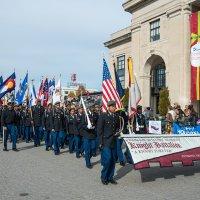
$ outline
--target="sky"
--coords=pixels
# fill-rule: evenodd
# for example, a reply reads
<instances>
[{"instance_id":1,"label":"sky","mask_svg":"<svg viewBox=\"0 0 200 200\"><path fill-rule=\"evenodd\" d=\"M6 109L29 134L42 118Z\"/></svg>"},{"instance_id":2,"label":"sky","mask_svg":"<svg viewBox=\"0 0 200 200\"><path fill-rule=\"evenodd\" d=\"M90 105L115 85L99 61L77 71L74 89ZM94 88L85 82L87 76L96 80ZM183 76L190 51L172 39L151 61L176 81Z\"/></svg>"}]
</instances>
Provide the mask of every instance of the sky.
<instances>
[{"instance_id":1,"label":"sky","mask_svg":"<svg viewBox=\"0 0 200 200\"><path fill-rule=\"evenodd\" d=\"M58 79L61 73L62 81L62 85L66 86L70 79L71 74L76 73L78 82L86 83L87 87L101 89L102 73L102 58L104 53L107 58L108 51L102 44L110 38L110 34L130 25L131 15L123 10L122 3L126 0L19 0L15 1L11 0L0 0L1 4L0 9L0 25L1 29L0 34L0 74L2 74L4 79L8 76L15 70L17 78L17 86L21 77L22 80L28 70L29 75L29 79L34 79L35 85L38 86L42 77L54 78Z\"/></svg>"}]
</instances>

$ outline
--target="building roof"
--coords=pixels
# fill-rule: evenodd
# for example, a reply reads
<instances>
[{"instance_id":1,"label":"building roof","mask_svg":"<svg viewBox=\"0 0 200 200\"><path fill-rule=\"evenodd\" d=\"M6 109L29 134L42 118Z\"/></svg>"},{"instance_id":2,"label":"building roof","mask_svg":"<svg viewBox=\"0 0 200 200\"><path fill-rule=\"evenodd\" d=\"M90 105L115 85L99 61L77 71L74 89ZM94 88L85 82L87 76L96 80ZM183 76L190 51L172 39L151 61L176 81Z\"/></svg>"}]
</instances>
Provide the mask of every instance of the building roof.
<instances>
[{"instance_id":1,"label":"building roof","mask_svg":"<svg viewBox=\"0 0 200 200\"><path fill-rule=\"evenodd\" d=\"M156 1L157 0L127 0L123 5L124 10L130 13L134 12L133 11L138 9L142 6L143 6L148 3Z\"/></svg>"},{"instance_id":2,"label":"building roof","mask_svg":"<svg viewBox=\"0 0 200 200\"><path fill-rule=\"evenodd\" d=\"M104 46L108 48L112 48L116 46L120 46L118 45L123 44L131 41L131 26L128 27L123 29L112 34L111 35L111 39L108 41L104 43Z\"/></svg>"}]
</instances>

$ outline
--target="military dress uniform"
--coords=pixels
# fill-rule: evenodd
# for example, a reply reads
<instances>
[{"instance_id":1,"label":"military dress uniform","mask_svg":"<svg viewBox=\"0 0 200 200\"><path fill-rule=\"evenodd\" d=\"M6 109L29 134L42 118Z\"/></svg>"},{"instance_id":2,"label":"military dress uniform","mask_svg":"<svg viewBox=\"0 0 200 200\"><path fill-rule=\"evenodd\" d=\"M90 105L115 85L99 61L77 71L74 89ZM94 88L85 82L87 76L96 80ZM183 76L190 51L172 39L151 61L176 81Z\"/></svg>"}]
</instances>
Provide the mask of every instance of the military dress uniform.
<instances>
[{"instance_id":1,"label":"military dress uniform","mask_svg":"<svg viewBox=\"0 0 200 200\"><path fill-rule=\"evenodd\" d=\"M31 134L32 120L31 111L27 108L24 113L24 120L23 118L24 123L24 127L25 139L26 143L29 143L31 139Z\"/></svg>"},{"instance_id":2,"label":"military dress uniform","mask_svg":"<svg viewBox=\"0 0 200 200\"><path fill-rule=\"evenodd\" d=\"M133 122L134 132L137 134L145 134L147 133L146 124L145 116L142 114L137 113L135 117Z\"/></svg>"},{"instance_id":3,"label":"military dress uniform","mask_svg":"<svg viewBox=\"0 0 200 200\"><path fill-rule=\"evenodd\" d=\"M25 133L25 118L26 108L25 107L21 107L20 110L20 123L19 138L22 138L20 139L25 140L25 136L26 138Z\"/></svg>"},{"instance_id":4,"label":"military dress uniform","mask_svg":"<svg viewBox=\"0 0 200 200\"><path fill-rule=\"evenodd\" d=\"M99 148L100 140L99 142L99 137L97 133L97 125L100 114L100 113L97 112L93 112L93 116L95 127L95 132L96 136L95 141L95 152L93 152L93 156L96 156Z\"/></svg>"},{"instance_id":5,"label":"military dress uniform","mask_svg":"<svg viewBox=\"0 0 200 200\"><path fill-rule=\"evenodd\" d=\"M122 149L123 139L118 137L116 139L116 148L115 146L116 152L116 157L117 155L116 160L117 158L120 163L120 165L124 166L125 164L125 159ZM117 112L119 116L120 116L124 123L124 127L119 127L124 129L122 131L124 135L125 134L127 133L128 117L125 112L124 110L121 110Z\"/></svg>"},{"instance_id":6,"label":"military dress uniform","mask_svg":"<svg viewBox=\"0 0 200 200\"><path fill-rule=\"evenodd\" d=\"M4 130L3 140L4 144L4 150L8 151L7 150L7 141L9 136L10 136L12 143L12 149L14 150L18 150L16 149L17 137L17 132L15 126L16 126L16 122L17 118L16 113L13 108L14 107L8 107L3 110L1 118L1 123Z\"/></svg>"},{"instance_id":7,"label":"military dress uniform","mask_svg":"<svg viewBox=\"0 0 200 200\"><path fill-rule=\"evenodd\" d=\"M112 113L106 112L108 113L102 113L99 118L98 123L97 131L100 139L100 144L102 148L101 153L101 164L103 168L101 172L101 180L103 184L114 183L113 177L114 175L116 158L115 149L116 141L117 137L116 135L119 130L119 117L116 113Z\"/></svg>"},{"instance_id":8,"label":"military dress uniform","mask_svg":"<svg viewBox=\"0 0 200 200\"><path fill-rule=\"evenodd\" d=\"M54 112L53 108L49 109L47 108L44 113L43 118L43 126L45 130L45 143L46 149L48 152L49 148L52 148L53 141L52 140L52 130L54 129L53 125L54 121Z\"/></svg>"},{"instance_id":9,"label":"military dress uniform","mask_svg":"<svg viewBox=\"0 0 200 200\"><path fill-rule=\"evenodd\" d=\"M78 112L76 116L77 122L78 134L74 136L75 138L75 145L76 157L79 158L81 153L82 155L84 151L83 135L82 130L82 118L83 114L79 113Z\"/></svg>"},{"instance_id":10,"label":"military dress uniform","mask_svg":"<svg viewBox=\"0 0 200 200\"><path fill-rule=\"evenodd\" d=\"M56 108L54 109L53 120L53 125L52 134L53 146L55 155L59 155L60 151L60 148L64 140L65 135L66 123L64 115L64 113L61 108Z\"/></svg>"},{"instance_id":11,"label":"military dress uniform","mask_svg":"<svg viewBox=\"0 0 200 200\"><path fill-rule=\"evenodd\" d=\"M87 120L87 119L86 115L83 115L82 118L82 131L84 143L84 155L87 169L88 168L92 168L91 162L91 158L96 152L96 132L95 130L96 126L94 116L92 113L88 115L89 118L91 123L91 127L89 127Z\"/></svg>"},{"instance_id":12,"label":"military dress uniform","mask_svg":"<svg viewBox=\"0 0 200 200\"><path fill-rule=\"evenodd\" d=\"M37 105L33 107L32 110L33 121L34 127L34 146L40 146L40 141L42 140L43 136L43 129L42 124L43 126L42 122L43 118L44 110L43 106Z\"/></svg>"},{"instance_id":13,"label":"military dress uniform","mask_svg":"<svg viewBox=\"0 0 200 200\"><path fill-rule=\"evenodd\" d=\"M76 145L76 150L75 148L75 139L77 139L79 138L75 136L79 135L79 133L77 123L77 119L76 115L68 115L67 121L68 125L69 141L69 152L72 153L74 152L75 149L76 151L77 155L79 152L78 153L78 148ZM77 141L76 142L77 144Z\"/></svg>"}]
</instances>

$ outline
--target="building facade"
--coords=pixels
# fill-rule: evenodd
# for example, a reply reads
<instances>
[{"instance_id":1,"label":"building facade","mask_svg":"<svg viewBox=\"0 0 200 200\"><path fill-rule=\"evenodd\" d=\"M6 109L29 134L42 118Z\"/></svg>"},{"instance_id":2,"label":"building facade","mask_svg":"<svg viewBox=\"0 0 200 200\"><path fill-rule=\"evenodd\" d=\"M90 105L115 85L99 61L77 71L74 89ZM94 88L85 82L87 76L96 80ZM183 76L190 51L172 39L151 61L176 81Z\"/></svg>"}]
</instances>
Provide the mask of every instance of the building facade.
<instances>
[{"instance_id":1,"label":"building facade","mask_svg":"<svg viewBox=\"0 0 200 200\"><path fill-rule=\"evenodd\" d=\"M71 93L74 93L72 94L76 95L76 92L79 88L79 86L70 86L66 87L62 87L61 92L63 100L67 100L68 99L68 95ZM96 89L85 88L89 94L90 93L98 92L98 90Z\"/></svg>"},{"instance_id":2,"label":"building facade","mask_svg":"<svg viewBox=\"0 0 200 200\"><path fill-rule=\"evenodd\" d=\"M130 26L111 35L111 39L103 44L109 49L109 62L112 74L113 72L113 64L114 62L122 83L125 88L128 86L128 76L127 61L128 57L132 57L134 65L134 72L141 90L142 96L141 104L144 106L151 106L156 113L157 111L159 96L159 90L164 87L168 87L170 94L171 103L177 102L182 106L190 103L190 81L191 83L190 72L191 68L190 63L190 17L191 13L200 10L200 5L199 1L185 0L128 0L123 5L124 10L132 15L132 17Z\"/></svg>"}]
</instances>

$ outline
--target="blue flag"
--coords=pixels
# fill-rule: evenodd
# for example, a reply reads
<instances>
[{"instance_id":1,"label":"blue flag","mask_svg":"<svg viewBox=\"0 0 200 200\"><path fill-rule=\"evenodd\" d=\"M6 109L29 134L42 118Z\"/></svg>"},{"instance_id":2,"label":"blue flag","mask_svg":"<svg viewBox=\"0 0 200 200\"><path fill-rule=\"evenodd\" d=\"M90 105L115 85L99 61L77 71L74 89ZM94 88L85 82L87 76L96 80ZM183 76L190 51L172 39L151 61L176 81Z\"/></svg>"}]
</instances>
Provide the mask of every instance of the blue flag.
<instances>
[{"instance_id":1,"label":"blue flag","mask_svg":"<svg viewBox=\"0 0 200 200\"><path fill-rule=\"evenodd\" d=\"M115 63L114 65L115 76L116 84L116 89L121 99L123 98L125 94L125 90L123 88L120 80L115 67Z\"/></svg>"},{"instance_id":2,"label":"blue flag","mask_svg":"<svg viewBox=\"0 0 200 200\"><path fill-rule=\"evenodd\" d=\"M0 86L3 82L3 78L4 77L0 76Z\"/></svg>"},{"instance_id":3,"label":"blue flag","mask_svg":"<svg viewBox=\"0 0 200 200\"><path fill-rule=\"evenodd\" d=\"M27 73L22 83L20 83L19 89L16 95L16 102L18 105L23 103L24 101L25 94L28 86L28 73Z\"/></svg>"},{"instance_id":4,"label":"blue flag","mask_svg":"<svg viewBox=\"0 0 200 200\"><path fill-rule=\"evenodd\" d=\"M36 105L36 101L37 97L36 99L36 93L34 85L32 84L31 88L30 89L30 96L29 103L29 107L31 107L35 105Z\"/></svg>"},{"instance_id":5,"label":"blue flag","mask_svg":"<svg viewBox=\"0 0 200 200\"><path fill-rule=\"evenodd\" d=\"M0 99L6 95L8 93L12 92L15 88L15 79L16 77L15 72L10 76L1 84L0 85Z\"/></svg>"}]
</instances>

